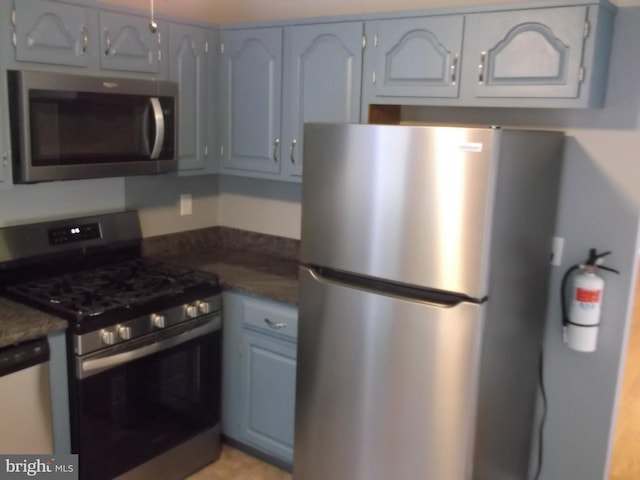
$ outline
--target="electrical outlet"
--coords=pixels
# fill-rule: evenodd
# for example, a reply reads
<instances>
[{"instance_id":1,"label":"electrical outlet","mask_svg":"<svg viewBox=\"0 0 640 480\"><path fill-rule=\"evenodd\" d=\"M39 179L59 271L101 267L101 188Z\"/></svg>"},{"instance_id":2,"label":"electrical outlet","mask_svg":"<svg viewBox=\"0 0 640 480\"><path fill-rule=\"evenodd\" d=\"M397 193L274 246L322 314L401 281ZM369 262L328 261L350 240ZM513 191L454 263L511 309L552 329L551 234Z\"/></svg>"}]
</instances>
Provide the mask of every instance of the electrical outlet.
<instances>
[{"instance_id":1,"label":"electrical outlet","mask_svg":"<svg viewBox=\"0 0 640 480\"><path fill-rule=\"evenodd\" d=\"M192 195L190 194L181 194L180 197L180 215L182 216L191 215L192 213Z\"/></svg>"},{"instance_id":2,"label":"electrical outlet","mask_svg":"<svg viewBox=\"0 0 640 480\"><path fill-rule=\"evenodd\" d=\"M562 237L553 237L552 241L551 258L551 266L560 266L561 264L564 247L564 243L565 239Z\"/></svg>"}]
</instances>

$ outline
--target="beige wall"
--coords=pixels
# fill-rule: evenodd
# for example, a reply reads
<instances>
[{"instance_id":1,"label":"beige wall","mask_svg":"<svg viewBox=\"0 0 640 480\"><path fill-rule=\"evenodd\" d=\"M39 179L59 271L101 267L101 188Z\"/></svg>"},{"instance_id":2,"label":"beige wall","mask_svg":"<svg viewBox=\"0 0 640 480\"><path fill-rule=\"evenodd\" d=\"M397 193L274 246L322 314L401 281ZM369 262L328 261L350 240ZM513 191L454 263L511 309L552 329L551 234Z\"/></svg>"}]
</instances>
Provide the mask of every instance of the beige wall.
<instances>
[{"instance_id":1,"label":"beige wall","mask_svg":"<svg viewBox=\"0 0 640 480\"><path fill-rule=\"evenodd\" d=\"M284 182L273 182L239 177L221 176L220 180L218 221L220 225L274 235L298 239L300 238L300 203L301 185Z\"/></svg>"},{"instance_id":2,"label":"beige wall","mask_svg":"<svg viewBox=\"0 0 640 480\"><path fill-rule=\"evenodd\" d=\"M31 185L16 185L6 190L0 190L0 227L17 224L38 222L37 221L110 211L116 211L124 209L124 182L122 178L112 178L108 179L88 180L43 183Z\"/></svg>"},{"instance_id":3,"label":"beige wall","mask_svg":"<svg viewBox=\"0 0 640 480\"><path fill-rule=\"evenodd\" d=\"M169 15L183 17L218 23L233 23L338 15L441 8L486 4L517 3L532 3L527 0L402 0L395 1L383 0L222 0L154 0L155 11ZM126 6L148 11L151 0L103 0L107 3ZM640 5L640 0L614 0L613 3L620 6Z\"/></svg>"},{"instance_id":4,"label":"beige wall","mask_svg":"<svg viewBox=\"0 0 640 480\"><path fill-rule=\"evenodd\" d=\"M208 227L218 225L218 177L213 175L179 176L172 174L166 175L130 177L125 179L125 204L127 208L138 210L143 236L148 237ZM181 194L189 194L192 198L192 214L181 216L180 211L180 198Z\"/></svg>"}]
</instances>

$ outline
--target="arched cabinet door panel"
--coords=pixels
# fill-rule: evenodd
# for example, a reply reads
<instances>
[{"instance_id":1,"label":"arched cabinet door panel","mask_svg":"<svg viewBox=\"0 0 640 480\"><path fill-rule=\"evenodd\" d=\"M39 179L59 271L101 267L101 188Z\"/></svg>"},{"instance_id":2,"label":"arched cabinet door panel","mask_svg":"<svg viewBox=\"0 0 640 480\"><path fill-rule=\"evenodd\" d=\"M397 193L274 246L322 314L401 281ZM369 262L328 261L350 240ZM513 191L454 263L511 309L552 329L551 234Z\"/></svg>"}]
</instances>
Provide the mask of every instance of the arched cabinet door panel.
<instances>
[{"instance_id":1,"label":"arched cabinet door panel","mask_svg":"<svg viewBox=\"0 0 640 480\"><path fill-rule=\"evenodd\" d=\"M392 96L397 97L442 97L457 98L459 91L459 73L464 23L465 18L462 14L454 16L440 16L403 19L384 20L367 23L368 48L373 48L375 58L373 70L365 73L369 78L365 77L364 81L373 84L374 97Z\"/></svg>"},{"instance_id":2,"label":"arched cabinet door panel","mask_svg":"<svg viewBox=\"0 0 640 480\"><path fill-rule=\"evenodd\" d=\"M93 43L89 37L89 16L88 9L81 6L38 0L17 0L14 5L14 10L12 14L14 25L14 41L17 61L76 66L88 66L90 62L90 47Z\"/></svg>"},{"instance_id":3,"label":"arched cabinet door panel","mask_svg":"<svg viewBox=\"0 0 640 480\"><path fill-rule=\"evenodd\" d=\"M220 70L222 130L221 139L222 170L232 174L234 170L260 172L280 172L281 142L280 138L281 122L282 43L282 28L265 28L263 29L231 30L222 32L223 53Z\"/></svg>"},{"instance_id":4,"label":"arched cabinet door panel","mask_svg":"<svg viewBox=\"0 0 640 480\"><path fill-rule=\"evenodd\" d=\"M475 97L529 97L552 98L578 98L584 75L582 67L583 50L585 42L585 23L587 19L587 6L570 7L477 14L468 16L469 48L464 53L472 58L469 84L475 84Z\"/></svg>"},{"instance_id":5,"label":"arched cabinet door panel","mask_svg":"<svg viewBox=\"0 0 640 480\"><path fill-rule=\"evenodd\" d=\"M99 16L100 30L100 48L101 68L111 70L150 73L158 73L166 70L163 66L167 63L166 54L166 38L168 33L165 22L158 22L158 30L154 33L150 31L148 18L113 12L100 12Z\"/></svg>"},{"instance_id":6,"label":"arched cabinet door panel","mask_svg":"<svg viewBox=\"0 0 640 480\"><path fill-rule=\"evenodd\" d=\"M171 23L170 28L170 59L169 80L178 83L179 93L179 139L178 143L179 165L179 170L198 170L206 167L208 106L209 102L209 83L207 55L208 46L207 29L183 24Z\"/></svg>"},{"instance_id":7,"label":"arched cabinet door panel","mask_svg":"<svg viewBox=\"0 0 640 480\"><path fill-rule=\"evenodd\" d=\"M284 59L283 100L283 169L291 176L301 176L303 161L303 126L305 122L333 122L358 123L360 119L360 100L362 57L362 44L363 26L362 22L348 22L344 23L297 26L285 28L285 55Z\"/></svg>"}]
</instances>

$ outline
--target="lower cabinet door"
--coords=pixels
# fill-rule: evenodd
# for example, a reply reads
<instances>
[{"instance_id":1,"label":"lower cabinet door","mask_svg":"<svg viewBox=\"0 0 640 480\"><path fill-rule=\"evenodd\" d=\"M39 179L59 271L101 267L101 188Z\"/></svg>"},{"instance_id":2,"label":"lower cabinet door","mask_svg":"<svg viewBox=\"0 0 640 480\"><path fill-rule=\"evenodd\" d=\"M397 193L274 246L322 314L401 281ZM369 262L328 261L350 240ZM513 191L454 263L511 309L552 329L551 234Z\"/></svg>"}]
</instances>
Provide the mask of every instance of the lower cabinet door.
<instances>
[{"instance_id":1,"label":"lower cabinet door","mask_svg":"<svg viewBox=\"0 0 640 480\"><path fill-rule=\"evenodd\" d=\"M243 332L242 349L243 383L241 396L242 408L240 437L242 441L273 456L289 463L293 462L293 443L295 396L296 348L295 343L275 338L246 329Z\"/></svg>"}]
</instances>

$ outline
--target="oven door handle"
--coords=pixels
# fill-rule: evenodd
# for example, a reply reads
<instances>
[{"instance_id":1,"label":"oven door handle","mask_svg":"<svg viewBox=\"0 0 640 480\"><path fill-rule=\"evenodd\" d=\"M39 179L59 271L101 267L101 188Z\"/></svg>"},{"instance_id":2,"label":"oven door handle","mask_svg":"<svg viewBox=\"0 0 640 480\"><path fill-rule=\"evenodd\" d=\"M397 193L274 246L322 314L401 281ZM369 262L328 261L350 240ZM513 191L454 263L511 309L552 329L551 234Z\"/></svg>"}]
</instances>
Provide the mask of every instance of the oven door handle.
<instances>
[{"instance_id":1,"label":"oven door handle","mask_svg":"<svg viewBox=\"0 0 640 480\"><path fill-rule=\"evenodd\" d=\"M183 331L161 341L128 351L106 356L101 356L97 358L77 359L76 377L79 379L84 379L102 372L133 361L174 347L189 341L220 329L221 323L220 315L215 315L210 321L203 325L199 326L187 331Z\"/></svg>"}]
</instances>

